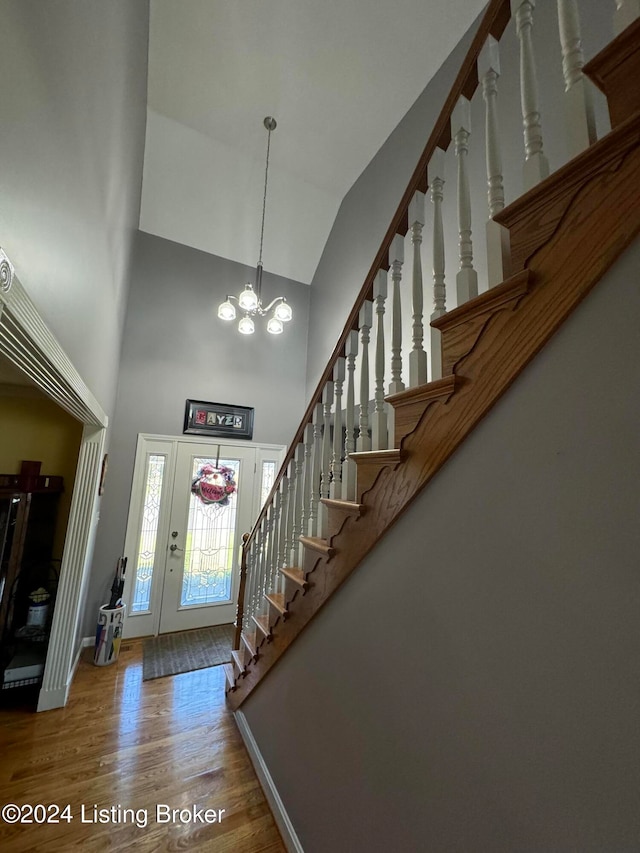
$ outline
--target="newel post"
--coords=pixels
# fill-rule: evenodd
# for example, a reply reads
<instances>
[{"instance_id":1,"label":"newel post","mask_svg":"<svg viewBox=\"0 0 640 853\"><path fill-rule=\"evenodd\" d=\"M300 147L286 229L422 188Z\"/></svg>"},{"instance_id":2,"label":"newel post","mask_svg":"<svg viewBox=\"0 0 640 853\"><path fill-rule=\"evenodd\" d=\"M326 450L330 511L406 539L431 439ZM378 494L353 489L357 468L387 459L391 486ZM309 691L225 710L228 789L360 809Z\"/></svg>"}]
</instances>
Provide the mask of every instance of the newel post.
<instances>
[{"instance_id":1,"label":"newel post","mask_svg":"<svg viewBox=\"0 0 640 853\"><path fill-rule=\"evenodd\" d=\"M235 624L234 649L240 649L242 626L243 628L244 609L245 593L247 578L247 543L249 539L249 533L244 533L242 539L242 548L240 570L240 579Z\"/></svg>"}]
</instances>

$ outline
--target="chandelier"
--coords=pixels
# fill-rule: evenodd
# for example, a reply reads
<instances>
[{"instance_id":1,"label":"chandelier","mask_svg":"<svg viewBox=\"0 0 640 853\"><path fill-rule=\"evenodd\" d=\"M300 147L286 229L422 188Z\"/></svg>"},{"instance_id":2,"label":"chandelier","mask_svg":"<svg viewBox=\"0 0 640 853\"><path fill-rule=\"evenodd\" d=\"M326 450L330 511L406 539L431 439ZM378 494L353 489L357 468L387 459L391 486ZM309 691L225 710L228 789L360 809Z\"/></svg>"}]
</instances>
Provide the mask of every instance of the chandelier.
<instances>
[{"instance_id":1,"label":"chandelier","mask_svg":"<svg viewBox=\"0 0 640 853\"><path fill-rule=\"evenodd\" d=\"M263 267L262 260L269 163L270 143L271 132L278 126L276 120L269 116L264 119L263 123L268 132L261 229L259 259L256 270L255 289L251 283L247 283L238 297L227 295L224 302L218 307L218 318L227 321L234 321L237 315L235 302L242 313L238 325L238 331L242 334L249 335L254 333L255 329L254 318L258 316L267 318L266 325L267 332L271 334L281 334L284 329L284 323L292 320L292 309L283 296L274 298L266 307L262 305L261 291Z\"/></svg>"}]
</instances>

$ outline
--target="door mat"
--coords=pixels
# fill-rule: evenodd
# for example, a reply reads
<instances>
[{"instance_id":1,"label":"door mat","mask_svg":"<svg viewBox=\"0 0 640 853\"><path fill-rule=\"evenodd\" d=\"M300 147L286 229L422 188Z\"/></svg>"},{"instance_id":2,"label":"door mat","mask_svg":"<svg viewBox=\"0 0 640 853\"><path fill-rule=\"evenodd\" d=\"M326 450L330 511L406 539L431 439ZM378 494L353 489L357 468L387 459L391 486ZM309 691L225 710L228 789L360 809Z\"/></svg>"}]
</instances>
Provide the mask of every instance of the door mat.
<instances>
[{"instance_id":1,"label":"door mat","mask_svg":"<svg viewBox=\"0 0 640 853\"><path fill-rule=\"evenodd\" d=\"M143 642L143 681L219 665L231 661L231 649L235 630L232 624L223 625L157 636Z\"/></svg>"}]
</instances>

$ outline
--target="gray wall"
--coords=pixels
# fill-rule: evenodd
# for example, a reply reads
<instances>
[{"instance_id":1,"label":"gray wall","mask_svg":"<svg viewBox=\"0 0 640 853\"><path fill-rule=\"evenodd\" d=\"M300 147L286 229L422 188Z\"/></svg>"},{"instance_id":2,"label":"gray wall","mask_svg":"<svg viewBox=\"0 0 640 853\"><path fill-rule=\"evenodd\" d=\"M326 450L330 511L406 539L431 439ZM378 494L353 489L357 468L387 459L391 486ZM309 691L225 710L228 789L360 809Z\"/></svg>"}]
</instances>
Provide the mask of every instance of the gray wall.
<instances>
[{"instance_id":1,"label":"gray wall","mask_svg":"<svg viewBox=\"0 0 640 853\"><path fill-rule=\"evenodd\" d=\"M333 851L555 851L637 851L640 847L640 740L637 721L640 696L640 589L638 585L640 444L640 371L637 330L640 321L639 248L638 242L614 267L302 635L242 708L306 853Z\"/></svg>"},{"instance_id":2,"label":"gray wall","mask_svg":"<svg viewBox=\"0 0 640 853\"><path fill-rule=\"evenodd\" d=\"M29 295L106 412L113 412L132 237L138 222L146 114L146 89L148 33L148 0L2 0L0 7L0 140L0 239Z\"/></svg>"},{"instance_id":3,"label":"gray wall","mask_svg":"<svg viewBox=\"0 0 640 853\"><path fill-rule=\"evenodd\" d=\"M109 472L103 501L85 620L85 634L93 633L96 612L110 586L113 567L123 549L137 433L182 435L185 399L222 402L255 407L254 441L287 445L295 431L303 409L309 298L309 287L265 272L263 279L264 301L283 294L292 306L294 319L280 336L269 335L259 323L253 337L239 336L235 324L225 324L217 318L217 307L227 293L236 293L256 275L254 269L139 231L135 243L130 294L127 309L115 419L112 425Z\"/></svg>"},{"instance_id":4,"label":"gray wall","mask_svg":"<svg viewBox=\"0 0 640 853\"><path fill-rule=\"evenodd\" d=\"M339 210L312 283L311 312L314 322L310 330L306 392L311 395L337 340L453 82L477 26L476 21L347 194ZM563 105L564 91L556 3L537 3L533 39L537 60L544 142L552 171L567 161ZM522 192L523 139L519 87L519 46L512 20L500 41L499 109L506 202L517 198ZM475 266L479 275L479 292L486 290L484 234L487 216L484 132L484 101L479 87L472 102L470 151L468 156L473 214L472 220ZM458 240L455 155L453 144L447 151L445 170L445 196L443 204L446 244L447 308L456 307L455 277L458 267ZM592 57L612 36L612 5L591 0L580 0L585 57ZM426 317L432 312L432 204L427 200L422 249ZM402 287L403 347L405 360L411 347L411 248L409 236L405 242L404 278ZM608 130L608 116L604 100L593 86L599 136ZM387 340L390 340L390 299L386 317ZM387 383L390 375L390 349L387 345ZM405 361L404 379L408 375Z\"/></svg>"}]
</instances>

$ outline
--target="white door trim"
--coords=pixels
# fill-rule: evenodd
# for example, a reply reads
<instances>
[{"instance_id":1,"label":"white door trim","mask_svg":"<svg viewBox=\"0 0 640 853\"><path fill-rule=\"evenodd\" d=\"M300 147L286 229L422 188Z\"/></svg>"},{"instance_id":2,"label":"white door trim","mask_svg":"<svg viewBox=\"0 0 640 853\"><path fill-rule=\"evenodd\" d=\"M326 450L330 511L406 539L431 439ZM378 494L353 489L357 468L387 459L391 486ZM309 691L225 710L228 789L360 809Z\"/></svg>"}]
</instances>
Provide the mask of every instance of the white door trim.
<instances>
[{"instance_id":1,"label":"white door trim","mask_svg":"<svg viewBox=\"0 0 640 853\"><path fill-rule=\"evenodd\" d=\"M47 396L85 425L82 438L60 573L60 579L42 686L39 695L38 710L45 710L66 705L80 641L80 624L98 515L98 486L108 418L44 321L19 280L6 254L0 247L0 352Z\"/></svg>"}]
</instances>

